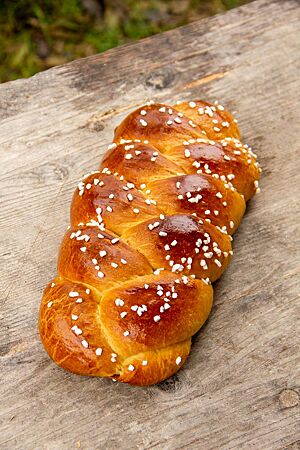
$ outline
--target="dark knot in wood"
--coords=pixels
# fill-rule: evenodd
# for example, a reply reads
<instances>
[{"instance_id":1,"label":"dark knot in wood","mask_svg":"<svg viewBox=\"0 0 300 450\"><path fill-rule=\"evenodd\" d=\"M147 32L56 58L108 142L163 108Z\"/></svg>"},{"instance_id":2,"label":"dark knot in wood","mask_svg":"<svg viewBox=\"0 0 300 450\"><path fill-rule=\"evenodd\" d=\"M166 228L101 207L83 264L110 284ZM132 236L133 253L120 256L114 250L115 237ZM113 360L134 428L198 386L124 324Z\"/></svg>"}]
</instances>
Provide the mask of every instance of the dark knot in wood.
<instances>
[{"instance_id":1,"label":"dark knot in wood","mask_svg":"<svg viewBox=\"0 0 300 450\"><path fill-rule=\"evenodd\" d=\"M145 82L146 86L150 87L157 90L161 90L172 85L174 81L175 77L174 73L171 69L167 68L166 68L161 69L156 71L157 72L153 72L146 78Z\"/></svg>"},{"instance_id":2,"label":"dark knot in wood","mask_svg":"<svg viewBox=\"0 0 300 450\"><path fill-rule=\"evenodd\" d=\"M279 402L281 407L284 408L290 408L299 405L299 395L295 390L291 389L286 389L282 391L279 396Z\"/></svg>"}]
</instances>

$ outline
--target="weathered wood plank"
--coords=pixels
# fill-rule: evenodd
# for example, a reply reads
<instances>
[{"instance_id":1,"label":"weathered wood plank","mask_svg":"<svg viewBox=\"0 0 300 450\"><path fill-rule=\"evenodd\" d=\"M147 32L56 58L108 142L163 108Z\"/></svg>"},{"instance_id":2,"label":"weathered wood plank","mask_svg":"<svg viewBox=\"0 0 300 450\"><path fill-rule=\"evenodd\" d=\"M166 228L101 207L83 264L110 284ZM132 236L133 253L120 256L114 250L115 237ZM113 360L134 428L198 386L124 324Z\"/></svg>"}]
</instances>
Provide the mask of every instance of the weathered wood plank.
<instances>
[{"instance_id":1,"label":"weathered wood plank","mask_svg":"<svg viewBox=\"0 0 300 450\"><path fill-rule=\"evenodd\" d=\"M26 80L15 81L0 86L1 202L0 268L1 318L1 378L0 447L6 449L75 449L79 440L83 449L184 449L297 449L300 441L299 389L300 384L299 333L299 180L299 48L299 5L297 1L263 0L218 16L127 46L53 69ZM228 271L215 286L215 306L207 325L196 337L189 362L174 378L158 386L140 389L103 380L83 378L66 373L49 361L40 343L37 330L37 314L42 290L55 271L57 248L67 224L70 199L77 179L96 166L113 134L113 128L129 110L151 98L165 102L197 97L213 100L220 98L231 109L236 109L245 140L254 146L264 169L261 194L252 201L234 242L235 257Z\"/></svg>"}]
</instances>

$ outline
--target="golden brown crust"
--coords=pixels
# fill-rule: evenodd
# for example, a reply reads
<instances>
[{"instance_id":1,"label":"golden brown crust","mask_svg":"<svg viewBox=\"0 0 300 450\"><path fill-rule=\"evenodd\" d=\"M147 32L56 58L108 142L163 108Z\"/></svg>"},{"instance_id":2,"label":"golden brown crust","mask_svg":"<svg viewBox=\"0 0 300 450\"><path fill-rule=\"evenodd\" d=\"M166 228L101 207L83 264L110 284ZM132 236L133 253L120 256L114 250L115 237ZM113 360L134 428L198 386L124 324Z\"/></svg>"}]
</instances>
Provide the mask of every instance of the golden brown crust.
<instances>
[{"instance_id":1,"label":"golden brown crust","mask_svg":"<svg viewBox=\"0 0 300 450\"><path fill-rule=\"evenodd\" d=\"M83 375L110 377L137 385L153 384L170 376L179 369L187 358L190 348L190 337L205 321L210 311L212 303L212 289L210 285L198 280L182 278L169 274L162 279L154 275L141 277L138 282L124 283L123 288L108 290L102 299L96 290L80 283L74 283L58 277L51 282L45 290L40 309L39 328L43 344L50 357L60 366L66 370ZM139 290L143 291L142 302L139 308L144 308L142 314L135 307ZM117 301L121 295L124 300L123 306ZM183 342L178 342L178 337L187 337ZM161 313L162 305L170 306ZM167 299L157 294L162 291ZM156 321L157 314L162 319ZM128 335L124 336L125 331L129 331ZM146 338L151 335L151 342ZM119 315L126 312L124 317ZM150 287L145 290L145 285Z\"/></svg>"},{"instance_id":2,"label":"golden brown crust","mask_svg":"<svg viewBox=\"0 0 300 450\"><path fill-rule=\"evenodd\" d=\"M200 220L194 216L187 214L178 214L176 215L167 215L162 219L158 217L152 220L143 222L131 228L123 235L123 239L133 248L137 249L140 253L144 254L154 269L162 268L187 275L195 274L199 278L209 278L211 282L217 280L221 275L229 264L232 252L230 239L228 235L222 232L210 223ZM151 230L148 227L154 222L159 222L158 226Z\"/></svg>"},{"instance_id":3,"label":"golden brown crust","mask_svg":"<svg viewBox=\"0 0 300 450\"><path fill-rule=\"evenodd\" d=\"M219 141L227 137L239 139L240 138L240 134L237 123L229 111L225 110L225 108L217 102L214 104L209 103L202 100L196 100L188 102L181 102L175 106L176 110L188 117L205 132L206 136L210 139L218 140Z\"/></svg>"},{"instance_id":4,"label":"golden brown crust","mask_svg":"<svg viewBox=\"0 0 300 450\"><path fill-rule=\"evenodd\" d=\"M183 141L192 138L205 138L205 135L200 128L193 123L190 119L170 106L157 103L144 106L136 110L127 116L119 126L115 129L115 142L121 143L125 140L132 140L137 139L150 144L164 153L171 147L182 144Z\"/></svg>"},{"instance_id":5,"label":"golden brown crust","mask_svg":"<svg viewBox=\"0 0 300 450\"><path fill-rule=\"evenodd\" d=\"M40 309L39 324L41 339L50 357L61 367L77 374L108 377L119 381L141 386L157 383L174 374L186 361L191 347L191 336L199 330L209 315L213 298L211 283L220 277L231 259L231 234L236 230L245 211L245 202L257 191L260 170L253 152L239 141L240 136L236 121L219 103L214 105L198 100L173 106L150 103L129 114L115 131L115 141L101 163L100 169L87 175L79 184L74 194L71 207L71 226L63 238L58 259L58 275L45 290Z\"/></svg>"},{"instance_id":6,"label":"golden brown crust","mask_svg":"<svg viewBox=\"0 0 300 450\"><path fill-rule=\"evenodd\" d=\"M115 377L118 381L140 386L151 385L162 381L168 378L178 371L184 364L189 354L191 346L191 340L190 338L183 342L180 342L158 350L153 350L137 354L130 357L123 361L122 369L120 375ZM135 370L129 370L132 366Z\"/></svg>"},{"instance_id":7,"label":"golden brown crust","mask_svg":"<svg viewBox=\"0 0 300 450\"><path fill-rule=\"evenodd\" d=\"M220 142L208 141L197 142L175 147L168 152L168 157L173 160L188 174L199 174L203 173L217 177L217 179L223 179L225 182L230 183L236 188L239 193L244 195L246 201L250 199L255 193L256 189L255 185L259 178L259 170L254 155L249 149L244 147L239 141L232 141L226 139Z\"/></svg>"},{"instance_id":8,"label":"golden brown crust","mask_svg":"<svg viewBox=\"0 0 300 450\"><path fill-rule=\"evenodd\" d=\"M39 328L42 341L50 357L59 365L69 371L84 375L107 376L113 376L118 370L116 362L111 361L113 352L101 330L101 325L99 319L99 304L100 298L98 292L84 284L72 282L57 276L48 286L45 290L40 309Z\"/></svg>"},{"instance_id":9,"label":"golden brown crust","mask_svg":"<svg viewBox=\"0 0 300 450\"><path fill-rule=\"evenodd\" d=\"M58 260L58 272L60 276L71 280L88 284L96 288L100 293L117 285L121 282L143 275L152 273L152 269L146 258L140 253L115 236L102 231L97 227L82 227L72 228L66 232L65 236L62 242Z\"/></svg>"},{"instance_id":10,"label":"golden brown crust","mask_svg":"<svg viewBox=\"0 0 300 450\"><path fill-rule=\"evenodd\" d=\"M152 202L146 202L147 197L137 190L134 185L126 180L120 180L120 177L105 173L94 173L86 178L79 185L74 194L71 206L71 225L76 226L81 223L85 224L94 220L96 222L105 223L105 228L115 233L120 234L134 223L142 220L146 220L161 212Z\"/></svg>"},{"instance_id":11,"label":"golden brown crust","mask_svg":"<svg viewBox=\"0 0 300 450\"><path fill-rule=\"evenodd\" d=\"M185 276L181 277L175 274L161 272L159 276L155 275L145 276L123 284L119 287L111 290L104 294L100 303L100 315L101 325L111 345L117 353L125 357L150 350L155 350L186 340L195 333L202 326L209 314L212 304L213 293L210 285L201 280L194 280ZM123 312L124 317L120 316Z\"/></svg>"},{"instance_id":12,"label":"golden brown crust","mask_svg":"<svg viewBox=\"0 0 300 450\"><path fill-rule=\"evenodd\" d=\"M101 163L100 170L107 168L110 172L124 176L125 179L133 183L139 188L143 184L156 179L160 179L176 175L185 173L176 163L165 157L155 148L148 144L133 142L125 144L119 144L106 155ZM143 166L143 170L139 169Z\"/></svg>"},{"instance_id":13,"label":"golden brown crust","mask_svg":"<svg viewBox=\"0 0 300 450\"><path fill-rule=\"evenodd\" d=\"M205 174L194 174L167 178L149 183L147 187L150 191L149 195L160 205L160 209L166 214L187 213L194 214L231 234L237 229L245 210L245 202L241 195L228 184L209 175Z\"/></svg>"}]
</instances>

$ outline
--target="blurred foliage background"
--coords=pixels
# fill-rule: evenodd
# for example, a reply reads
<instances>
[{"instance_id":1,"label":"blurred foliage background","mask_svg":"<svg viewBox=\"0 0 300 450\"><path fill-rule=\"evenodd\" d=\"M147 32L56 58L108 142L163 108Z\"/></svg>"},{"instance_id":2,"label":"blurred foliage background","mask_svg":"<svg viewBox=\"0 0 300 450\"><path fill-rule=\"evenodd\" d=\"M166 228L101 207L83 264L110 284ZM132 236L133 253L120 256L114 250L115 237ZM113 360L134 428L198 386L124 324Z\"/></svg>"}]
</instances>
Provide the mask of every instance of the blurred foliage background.
<instances>
[{"instance_id":1,"label":"blurred foliage background","mask_svg":"<svg viewBox=\"0 0 300 450\"><path fill-rule=\"evenodd\" d=\"M11 80L22 77L28 77L39 71L79 58L91 55L131 41L140 39L232 8L249 2L250 0L112 0L0 0L0 82Z\"/></svg>"}]
</instances>

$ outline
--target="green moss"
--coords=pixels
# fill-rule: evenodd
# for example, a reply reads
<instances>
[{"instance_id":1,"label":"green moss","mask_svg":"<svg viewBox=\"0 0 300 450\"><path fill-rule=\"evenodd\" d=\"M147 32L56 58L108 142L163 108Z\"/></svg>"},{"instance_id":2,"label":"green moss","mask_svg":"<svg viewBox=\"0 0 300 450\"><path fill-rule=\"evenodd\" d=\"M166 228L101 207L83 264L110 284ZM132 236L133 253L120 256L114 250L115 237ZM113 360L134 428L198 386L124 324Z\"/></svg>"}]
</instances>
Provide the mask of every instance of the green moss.
<instances>
[{"instance_id":1,"label":"green moss","mask_svg":"<svg viewBox=\"0 0 300 450\"><path fill-rule=\"evenodd\" d=\"M71 60L104 51L127 42L143 38L187 23L193 20L217 13L240 5L251 0L138 0L13 0L0 0L0 59L2 63L0 67L0 82L11 80L22 77L28 77L38 72L58 64L62 64Z\"/></svg>"}]
</instances>

